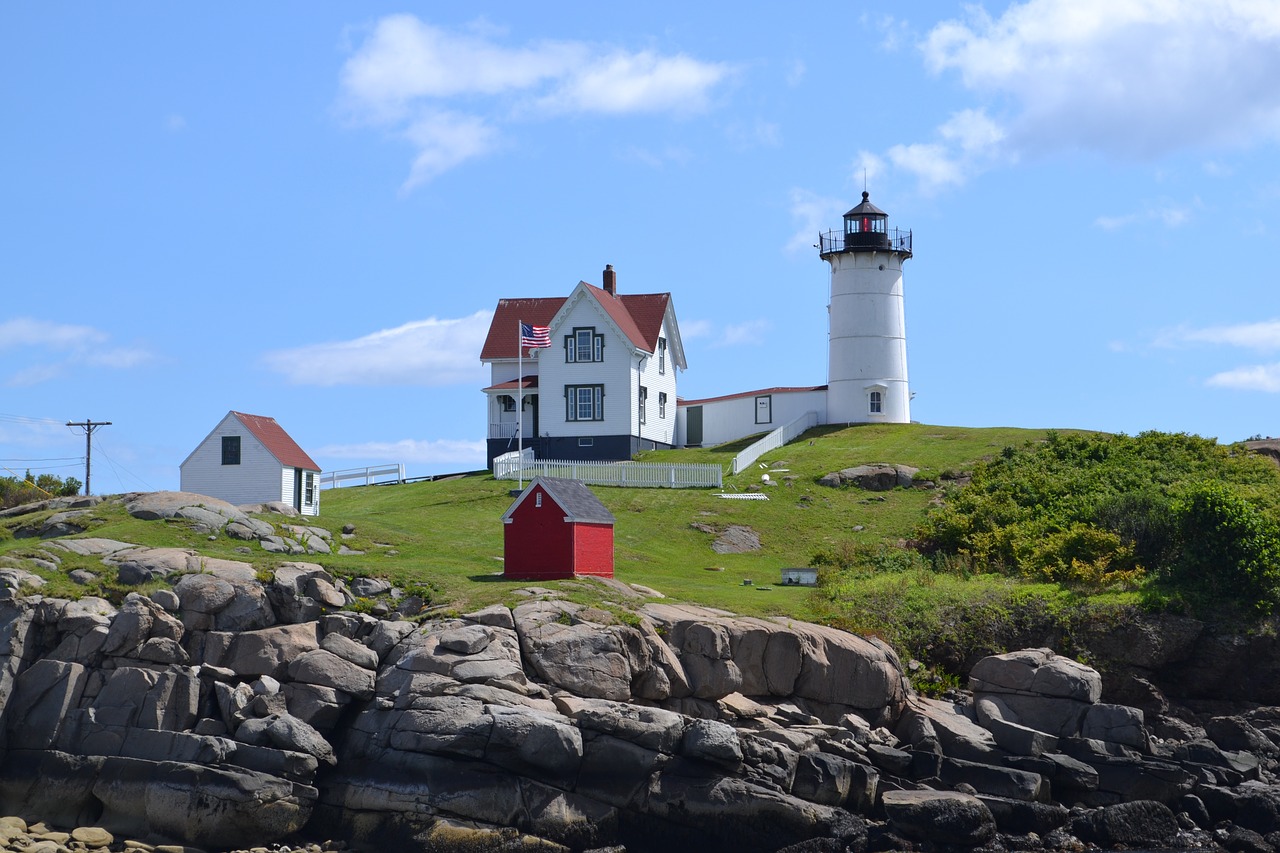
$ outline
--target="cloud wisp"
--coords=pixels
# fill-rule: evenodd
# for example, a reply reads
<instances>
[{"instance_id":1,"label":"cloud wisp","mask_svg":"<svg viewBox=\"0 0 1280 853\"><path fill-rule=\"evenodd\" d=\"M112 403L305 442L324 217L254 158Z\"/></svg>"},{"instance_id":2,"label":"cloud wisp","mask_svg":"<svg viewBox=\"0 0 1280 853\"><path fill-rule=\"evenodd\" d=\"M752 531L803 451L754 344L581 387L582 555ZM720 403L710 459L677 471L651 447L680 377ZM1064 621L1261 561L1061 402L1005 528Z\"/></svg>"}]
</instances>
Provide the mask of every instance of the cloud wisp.
<instances>
[{"instance_id":1,"label":"cloud wisp","mask_svg":"<svg viewBox=\"0 0 1280 853\"><path fill-rule=\"evenodd\" d=\"M996 18L975 3L961 19L939 22L917 43L926 69L937 75L953 74L983 105L954 114L937 128L935 139L894 145L885 155L894 166L915 176L925 193L954 188L995 165L1059 151L1091 151L1113 159L1151 161L1177 151L1197 148L1246 147L1280 140L1280 37L1280 5L1232 0L1172 0L1115 4L1112 0L1028 0L1012 3Z\"/></svg>"},{"instance_id":2,"label":"cloud wisp","mask_svg":"<svg viewBox=\"0 0 1280 853\"><path fill-rule=\"evenodd\" d=\"M1255 322L1197 328L1181 327L1163 332L1155 341L1157 347L1178 347L1192 345L1226 346L1267 354L1280 351L1280 318ZM1243 366L1216 373L1205 380L1206 386L1238 390L1280 393L1280 362Z\"/></svg>"},{"instance_id":3,"label":"cloud wisp","mask_svg":"<svg viewBox=\"0 0 1280 853\"><path fill-rule=\"evenodd\" d=\"M112 344L110 334L89 326L49 322L26 317L0 321L0 351L15 349L34 361L9 374L2 382L6 387L29 387L60 378L72 370L82 368L129 369L151 362L151 352L140 346L121 346Z\"/></svg>"},{"instance_id":4,"label":"cloud wisp","mask_svg":"<svg viewBox=\"0 0 1280 853\"><path fill-rule=\"evenodd\" d=\"M549 119L569 115L694 114L708 109L715 89L735 72L729 64L703 61L685 55L628 50L570 41L540 41L521 46L503 45L491 33L458 33L434 26L409 13L383 17L345 63L340 74L340 108L354 123L381 128L409 142L417 152L402 191L409 191L468 161L491 153L502 145L503 129L512 122Z\"/></svg>"},{"instance_id":5,"label":"cloud wisp","mask_svg":"<svg viewBox=\"0 0 1280 853\"><path fill-rule=\"evenodd\" d=\"M269 368L283 375L293 384L329 387L340 385L398 385L432 387L484 383L484 368L475 357L482 347L492 316L491 311L480 311L467 317L451 319L430 318L375 332L353 340L324 343L269 352L262 359Z\"/></svg>"}]
</instances>

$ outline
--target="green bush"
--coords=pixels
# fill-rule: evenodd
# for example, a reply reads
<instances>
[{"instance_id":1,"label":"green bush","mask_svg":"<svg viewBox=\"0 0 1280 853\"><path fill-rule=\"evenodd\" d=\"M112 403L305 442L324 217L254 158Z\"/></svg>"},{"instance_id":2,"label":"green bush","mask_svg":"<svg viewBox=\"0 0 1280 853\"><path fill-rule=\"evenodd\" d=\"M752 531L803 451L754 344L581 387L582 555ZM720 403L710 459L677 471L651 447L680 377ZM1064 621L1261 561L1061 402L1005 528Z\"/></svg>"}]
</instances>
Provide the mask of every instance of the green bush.
<instances>
[{"instance_id":1,"label":"green bush","mask_svg":"<svg viewBox=\"0 0 1280 853\"><path fill-rule=\"evenodd\" d=\"M1277 591L1271 572L1278 571L1270 542L1280 516L1280 469L1239 446L1223 446L1198 436L1151 432L1134 436L1064 435L1050 431L1043 442L1005 448L998 456L975 467L970 486L948 495L945 505L931 512L916 532L925 553L959 556L980 570L1089 588L1132 587L1156 573L1175 594L1184 587L1200 608L1210 606L1215 599L1237 601L1268 612Z\"/></svg>"},{"instance_id":2,"label":"green bush","mask_svg":"<svg viewBox=\"0 0 1280 853\"><path fill-rule=\"evenodd\" d=\"M1230 601L1264 614L1270 614L1280 602L1280 524L1230 487L1219 483L1200 483L1192 486L1174 505L1179 537L1179 554L1166 567L1163 574L1177 588L1200 602Z\"/></svg>"}]
</instances>

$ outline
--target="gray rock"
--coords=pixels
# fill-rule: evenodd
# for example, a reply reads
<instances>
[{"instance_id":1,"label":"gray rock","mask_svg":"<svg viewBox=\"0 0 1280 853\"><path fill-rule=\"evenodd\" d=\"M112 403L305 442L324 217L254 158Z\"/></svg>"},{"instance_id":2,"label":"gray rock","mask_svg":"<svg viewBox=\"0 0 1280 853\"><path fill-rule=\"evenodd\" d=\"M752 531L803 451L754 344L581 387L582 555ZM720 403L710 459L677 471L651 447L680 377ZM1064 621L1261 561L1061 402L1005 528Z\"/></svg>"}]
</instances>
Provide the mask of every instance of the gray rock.
<instances>
[{"instance_id":1,"label":"gray rock","mask_svg":"<svg viewBox=\"0 0 1280 853\"><path fill-rule=\"evenodd\" d=\"M315 728L298 718L288 714L271 717L265 731L271 743L278 748L312 755L319 761L332 766L337 764L337 758L331 745Z\"/></svg>"},{"instance_id":2,"label":"gray rock","mask_svg":"<svg viewBox=\"0 0 1280 853\"><path fill-rule=\"evenodd\" d=\"M1123 846L1163 848L1171 846L1178 832L1178 825L1171 810L1162 803L1151 801L1137 801L1108 806L1079 817L1071 822L1071 832L1083 841L1094 843L1102 847Z\"/></svg>"},{"instance_id":3,"label":"gray rock","mask_svg":"<svg viewBox=\"0 0 1280 853\"><path fill-rule=\"evenodd\" d=\"M1140 750L1147 750L1148 738L1144 725L1142 710L1121 705L1095 704L1088 708L1084 716L1081 727L1082 737L1131 746Z\"/></svg>"},{"instance_id":4,"label":"gray rock","mask_svg":"<svg viewBox=\"0 0 1280 853\"><path fill-rule=\"evenodd\" d=\"M625 648L617 631L603 625L584 623L567 625L559 621L562 613L572 614L578 607L562 602L540 602L521 604L513 613L525 658L543 680L580 696L625 701L630 699L632 674Z\"/></svg>"},{"instance_id":5,"label":"gray rock","mask_svg":"<svg viewBox=\"0 0 1280 853\"><path fill-rule=\"evenodd\" d=\"M333 688L360 699L373 698L375 683L375 673L322 649L302 653L288 665L288 675L293 681Z\"/></svg>"},{"instance_id":6,"label":"gray rock","mask_svg":"<svg viewBox=\"0 0 1280 853\"><path fill-rule=\"evenodd\" d=\"M38 659L15 679L13 693L5 707L5 714L13 743L28 749L48 749L57 739L59 728L69 710L77 706L88 678L88 671L80 664Z\"/></svg>"},{"instance_id":7,"label":"gray rock","mask_svg":"<svg viewBox=\"0 0 1280 853\"><path fill-rule=\"evenodd\" d=\"M501 767L551 780L574 780L583 756L583 741L578 729L557 714L544 714L521 708L508 708L489 704L484 710L493 718L493 725L485 753L486 760Z\"/></svg>"},{"instance_id":8,"label":"gray rock","mask_svg":"<svg viewBox=\"0 0 1280 853\"><path fill-rule=\"evenodd\" d=\"M321 641L321 649L329 652L349 662L365 669L376 670L379 663L378 654L371 649L340 634L327 633Z\"/></svg>"},{"instance_id":9,"label":"gray rock","mask_svg":"<svg viewBox=\"0 0 1280 853\"><path fill-rule=\"evenodd\" d=\"M889 821L894 830L907 837L936 844L957 845L969 847L982 845L994 838L996 831L995 820L987 806L975 796L953 791L921 791L884 791L882 801Z\"/></svg>"},{"instance_id":10,"label":"gray rock","mask_svg":"<svg viewBox=\"0 0 1280 853\"><path fill-rule=\"evenodd\" d=\"M289 664L310 651L319 650L316 623L293 624L236 633L210 631L205 640L203 662L231 669L242 677L269 675L281 680L286 676Z\"/></svg>"},{"instance_id":11,"label":"gray rock","mask_svg":"<svg viewBox=\"0 0 1280 853\"><path fill-rule=\"evenodd\" d=\"M360 577L353 580L350 585L352 594L358 598L371 598L387 594L391 591L391 583L385 579L377 578Z\"/></svg>"},{"instance_id":12,"label":"gray rock","mask_svg":"<svg viewBox=\"0 0 1280 853\"><path fill-rule=\"evenodd\" d=\"M685 756L731 767L737 766L743 760L743 753L737 732L729 725L712 720L694 720L685 730L681 751Z\"/></svg>"},{"instance_id":13,"label":"gray rock","mask_svg":"<svg viewBox=\"0 0 1280 853\"><path fill-rule=\"evenodd\" d=\"M231 583L209 574L187 574L178 579L173 588L178 597L183 609L193 610L199 613L214 614L224 609L235 597L237 591Z\"/></svg>"},{"instance_id":14,"label":"gray rock","mask_svg":"<svg viewBox=\"0 0 1280 853\"><path fill-rule=\"evenodd\" d=\"M441 648L463 655L471 655L486 649L493 640L495 636L494 632L482 625L473 625L452 629L441 633L438 638L438 642Z\"/></svg>"}]
</instances>

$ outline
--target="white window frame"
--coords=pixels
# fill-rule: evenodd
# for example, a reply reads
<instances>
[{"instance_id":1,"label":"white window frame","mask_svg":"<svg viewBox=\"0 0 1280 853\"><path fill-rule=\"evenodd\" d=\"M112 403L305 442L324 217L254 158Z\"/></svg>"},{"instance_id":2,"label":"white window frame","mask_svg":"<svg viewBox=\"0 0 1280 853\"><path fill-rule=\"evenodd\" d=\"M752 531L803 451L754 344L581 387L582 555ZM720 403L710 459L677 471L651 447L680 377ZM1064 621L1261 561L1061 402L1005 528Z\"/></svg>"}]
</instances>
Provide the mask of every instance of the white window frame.
<instances>
[{"instance_id":1,"label":"white window frame","mask_svg":"<svg viewBox=\"0 0 1280 853\"><path fill-rule=\"evenodd\" d=\"M772 395L761 395L755 397L755 424L772 424ZM766 413L765 419L761 420L761 415L762 407Z\"/></svg>"},{"instance_id":2,"label":"white window frame","mask_svg":"<svg viewBox=\"0 0 1280 853\"><path fill-rule=\"evenodd\" d=\"M658 371L660 375L665 375L665 371L667 347L667 339L659 337L658 342Z\"/></svg>"},{"instance_id":3,"label":"white window frame","mask_svg":"<svg viewBox=\"0 0 1280 853\"><path fill-rule=\"evenodd\" d=\"M659 418L664 420L666 416L667 398L667 392L659 392L658 398L659 412Z\"/></svg>"},{"instance_id":4,"label":"white window frame","mask_svg":"<svg viewBox=\"0 0 1280 853\"><path fill-rule=\"evenodd\" d=\"M639 416L639 424L642 425L646 424L647 418L647 406L648 390L646 386L639 386L638 404Z\"/></svg>"},{"instance_id":5,"label":"white window frame","mask_svg":"<svg viewBox=\"0 0 1280 853\"><path fill-rule=\"evenodd\" d=\"M874 388L869 391L868 396L868 415L883 415L884 403L884 393L882 389Z\"/></svg>"},{"instance_id":6,"label":"white window frame","mask_svg":"<svg viewBox=\"0 0 1280 853\"><path fill-rule=\"evenodd\" d=\"M603 402L604 393L602 384L587 384L583 385L565 385L566 413L566 420L571 422L590 421L604 421ZM590 416L583 417L584 412Z\"/></svg>"},{"instance_id":7,"label":"white window frame","mask_svg":"<svg viewBox=\"0 0 1280 853\"><path fill-rule=\"evenodd\" d=\"M603 362L603 345L604 335L596 332L595 327L574 327L569 335L565 335L565 363Z\"/></svg>"}]
</instances>

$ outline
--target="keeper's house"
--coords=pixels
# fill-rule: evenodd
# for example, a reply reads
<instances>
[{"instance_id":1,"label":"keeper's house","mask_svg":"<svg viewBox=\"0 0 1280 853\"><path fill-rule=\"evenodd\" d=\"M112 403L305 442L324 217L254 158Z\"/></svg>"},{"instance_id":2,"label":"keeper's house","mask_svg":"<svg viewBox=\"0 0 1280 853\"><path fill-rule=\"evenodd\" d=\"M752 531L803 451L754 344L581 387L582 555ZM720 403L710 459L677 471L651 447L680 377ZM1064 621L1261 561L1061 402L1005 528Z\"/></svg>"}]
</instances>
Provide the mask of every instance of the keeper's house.
<instances>
[{"instance_id":1,"label":"keeper's house","mask_svg":"<svg viewBox=\"0 0 1280 853\"><path fill-rule=\"evenodd\" d=\"M494 458L522 446L533 449L539 459L624 460L643 450L671 448L676 440L676 373L687 365L670 293L618 294L615 272L610 264L604 269L602 289L581 281L567 297L500 299L479 359L491 368L490 384L485 389L488 426L487 457L490 466ZM550 347L521 348L521 324L550 327Z\"/></svg>"},{"instance_id":2,"label":"keeper's house","mask_svg":"<svg viewBox=\"0 0 1280 853\"><path fill-rule=\"evenodd\" d=\"M319 467L273 418L230 411L180 465L180 487L182 491L215 497L235 505L274 502L290 505L302 515L319 516Z\"/></svg>"},{"instance_id":3,"label":"keeper's house","mask_svg":"<svg viewBox=\"0 0 1280 853\"><path fill-rule=\"evenodd\" d=\"M518 497L504 515L504 577L511 579L551 580L583 575L614 577L614 517L585 484L574 480L538 476Z\"/></svg>"}]
</instances>

